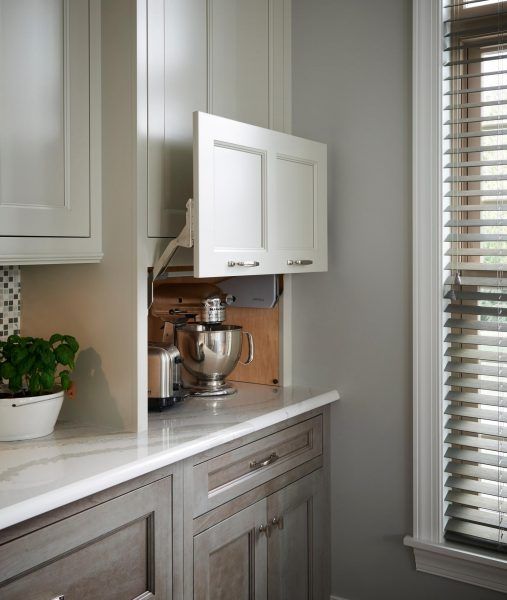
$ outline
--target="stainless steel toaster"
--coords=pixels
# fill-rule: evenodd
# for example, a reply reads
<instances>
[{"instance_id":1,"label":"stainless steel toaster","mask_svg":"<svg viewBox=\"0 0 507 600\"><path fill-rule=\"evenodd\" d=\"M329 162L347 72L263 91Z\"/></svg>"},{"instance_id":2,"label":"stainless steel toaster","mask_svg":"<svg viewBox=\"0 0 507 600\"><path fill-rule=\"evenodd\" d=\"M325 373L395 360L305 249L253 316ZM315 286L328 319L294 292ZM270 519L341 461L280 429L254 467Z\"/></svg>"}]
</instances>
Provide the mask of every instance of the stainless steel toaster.
<instances>
[{"instance_id":1,"label":"stainless steel toaster","mask_svg":"<svg viewBox=\"0 0 507 600\"><path fill-rule=\"evenodd\" d=\"M181 360L179 350L173 345L165 345L161 343L148 343L148 408L151 410L160 410L172 406L174 402L183 399L183 392L181 384L180 367Z\"/></svg>"}]
</instances>

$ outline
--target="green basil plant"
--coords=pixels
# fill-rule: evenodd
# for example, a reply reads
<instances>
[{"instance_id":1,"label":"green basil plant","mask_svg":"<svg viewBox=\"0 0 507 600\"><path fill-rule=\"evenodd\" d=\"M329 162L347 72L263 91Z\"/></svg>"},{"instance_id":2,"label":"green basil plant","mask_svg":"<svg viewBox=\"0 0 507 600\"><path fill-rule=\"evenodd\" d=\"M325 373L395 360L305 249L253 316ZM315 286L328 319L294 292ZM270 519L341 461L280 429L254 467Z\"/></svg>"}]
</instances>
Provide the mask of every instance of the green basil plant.
<instances>
[{"instance_id":1,"label":"green basil plant","mask_svg":"<svg viewBox=\"0 0 507 600\"><path fill-rule=\"evenodd\" d=\"M17 335L10 335L6 341L0 341L0 384L5 381L9 390L14 394L21 394L34 396L50 393L59 388L67 391L71 385L70 373L75 365L75 358L79 345L75 338L69 335L53 334L48 341L42 338L24 337Z\"/></svg>"}]
</instances>

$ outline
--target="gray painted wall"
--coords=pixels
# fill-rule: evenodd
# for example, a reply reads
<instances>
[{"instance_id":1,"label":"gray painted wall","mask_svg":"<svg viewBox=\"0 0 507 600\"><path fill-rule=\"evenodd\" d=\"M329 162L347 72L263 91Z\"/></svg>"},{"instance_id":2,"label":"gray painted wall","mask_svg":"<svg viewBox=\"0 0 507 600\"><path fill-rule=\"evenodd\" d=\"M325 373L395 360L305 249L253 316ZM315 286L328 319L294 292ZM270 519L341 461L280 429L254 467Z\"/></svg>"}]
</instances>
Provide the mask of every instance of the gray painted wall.
<instances>
[{"instance_id":1,"label":"gray painted wall","mask_svg":"<svg viewBox=\"0 0 507 600\"><path fill-rule=\"evenodd\" d=\"M338 388L344 398L332 413L332 590L335 595L350 600L473 600L497 600L503 595L415 571L411 551L402 545L402 536L412 531L411 408L411 0L293 0L293 133L329 144L329 273L294 277L294 354L296 382Z\"/></svg>"}]
</instances>

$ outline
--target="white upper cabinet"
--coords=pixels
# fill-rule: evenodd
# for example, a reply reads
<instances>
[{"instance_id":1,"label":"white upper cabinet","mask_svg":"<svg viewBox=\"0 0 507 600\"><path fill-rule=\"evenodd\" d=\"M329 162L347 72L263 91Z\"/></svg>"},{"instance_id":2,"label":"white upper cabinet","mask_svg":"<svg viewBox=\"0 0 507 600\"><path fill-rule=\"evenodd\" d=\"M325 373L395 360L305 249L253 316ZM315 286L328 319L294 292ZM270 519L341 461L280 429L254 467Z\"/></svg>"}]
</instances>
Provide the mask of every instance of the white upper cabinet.
<instances>
[{"instance_id":1,"label":"white upper cabinet","mask_svg":"<svg viewBox=\"0 0 507 600\"><path fill-rule=\"evenodd\" d=\"M192 195L192 112L197 110L281 131L290 131L291 38L290 0L150 0L147 5L147 59L148 225L148 238L176 237L185 223L185 203ZM252 163L256 161L253 155L236 159ZM227 160L225 148L219 159ZM253 236L249 243L258 243Z\"/></svg>"},{"instance_id":2,"label":"white upper cabinet","mask_svg":"<svg viewBox=\"0 0 507 600\"><path fill-rule=\"evenodd\" d=\"M100 2L96 0L26 0L19 2L0 0L0 263L92 262L100 259L100 111Z\"/></svg>"},{"instance_id":3,"label":"white upper cabinet","mask_svg":"<svg viewBox=\"0 0 507 600\"><path fill-rule=\"evenodd\" d=\"M196 277L268 274L273 273L295 273L327 270L327 147L323 144L264 128L254 126L203 113L194 113L194 195L196 220L194 230L194 273Z\"/></svg>"}]
</instances>

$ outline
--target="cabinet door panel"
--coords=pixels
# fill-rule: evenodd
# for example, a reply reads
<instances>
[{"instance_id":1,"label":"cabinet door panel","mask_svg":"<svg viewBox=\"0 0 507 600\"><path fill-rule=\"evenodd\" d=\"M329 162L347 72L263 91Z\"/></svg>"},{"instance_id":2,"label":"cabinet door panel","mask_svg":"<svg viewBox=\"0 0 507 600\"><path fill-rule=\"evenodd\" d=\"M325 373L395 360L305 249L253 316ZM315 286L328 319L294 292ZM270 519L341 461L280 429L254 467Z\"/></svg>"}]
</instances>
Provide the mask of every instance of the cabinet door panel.
<instances>
[{"instance_id":1,"label":"cabinet door panel","mask_svg":"<svg viewBox=\"0 0 507 600\"><path fill-rule=\"evenodd\" d=\"M270 127L270 60L270 33L269 22L270 0L264 0L219 0L210 0L209 26L210 30L209 46L210 60L210 104L208 111L214 114L264 127Z\"/></svg>"},{"instance_id":2,"label":"cabinet door panel","mask_svg":"<svg viewBox=\"0 0 507 600\"><path fill-rule=\"evenodd\" d=\"M53 0L42 3L38 0L0 1L0 236L63 237L88 237L90 233L90 53L89 0Z\"/></svg>"},{"instance_id":3,"label":"cabinet door panel","mask_svg":"<svg viewBox=\"0 0 507 600\"><path fill-rule=\"evenodd\" d=\"M319 470L288 486L268 498L268 519L270 523L274 518L280 525L273 525L273 531L268 543L268 599L273 600L319 600L322 596L322 577L320 555L323 550L321 533L322 493L321 471Z\"/></svg>"},{"instance_id":4,"label":"cabinet door panel","mask_svg":"<svg viewBox=\"0 0 507 600\"><path fill-rule=\"evenodd\" d=\"M214 149L214 199L219 200L214 202L214 248L218 251L230 251L235 252L254 251L261 252L265 251L264 230L263 218L265 198L264 188L265 156L263 152L259 152L254 149L227 147L216 145ZM249 227L244 227L247 222Z\"/></svg>"},{"instance_id":5,"label":"cabinet door panel","mask_svg":"<svg viewBox=\"0 0 507 600\"><path fill-rule=\"evenodd\" d=\"M259 526L266 523L266 501L262 500L194 537L194 600L266 600L267 594L266 536L258 531Z\"/></svg>"},{"instance_id":6,"label":"cabinet door panel","mask_svg":"<svg viewBox=\"0 0 507 600\"><path fill-rule=\"evenodd\" d=\"M171 517L172 492L171 477L156 482L133 491L14 540L0 547L0 597L5 600L45 600L64 595L66 600L94 600L99 597L117 600L158 598L165 600L172 598L171 581L172 572L171 539L172 528Z\"/></svg>"}]
</instances>

